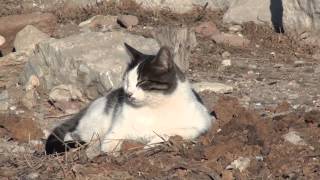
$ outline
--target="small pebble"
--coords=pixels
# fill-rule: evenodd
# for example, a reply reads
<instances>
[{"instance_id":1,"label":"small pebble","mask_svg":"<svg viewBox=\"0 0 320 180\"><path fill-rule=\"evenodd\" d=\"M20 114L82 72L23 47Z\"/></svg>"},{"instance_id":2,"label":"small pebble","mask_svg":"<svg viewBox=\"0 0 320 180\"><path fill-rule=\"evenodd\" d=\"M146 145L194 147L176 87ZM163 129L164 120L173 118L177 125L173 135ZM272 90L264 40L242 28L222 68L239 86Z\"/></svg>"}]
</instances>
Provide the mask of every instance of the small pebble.
<instances>
[{"instance_id":1,"label":"small pebble","mask_svg":"<svg viewBox=\"0 0 320 180\"><path fill-rule=\"evenodd\" d=\"M272 67L277 68L281 68L285 66L282 64L276 64Z\"/></svg>"},{"instance_id":2,"label":"small pebble","mask_svg":"<svg viewBox=\"0 0 320 180\"><path fill-rule=\"evenodd\" d=\"M238 169L239 169L240 173L241 172L248 168L250 164L250 159L248 158L242 157L237 158L239 159L234 160L231 164L226 167L227 170Z\"/></svg>"},{"instance_id":3,"label":"small pebble","mask_svg":"<svg viewBox=\"0 0 320 180\"><path fill-rule=\"evenodd\" d=\"M284 139L289 142L295 145L306 145L308 144L304 141L305 140L301 138L299 133L296 131L292 130L291 129L288 133L283 136Z\"/></svg>"},{"instance_id":4,"label":"small pebble","mask_svg":"<svg viewBox=\"0 0 320 180\"><path fill-rule=\"evenodd\" d=\"M27 179L37 179L40 175L40 174L36 172L32 172L34 173L31 173L27 175Z\"/></svg>"},{"instance_id":5,"label":"small pebble","mask_svg":"<svg viewBox=\"0 0 320 180\"><path fill-rule=\"evenodd\" d=\"M231 66L231 60L230 59L226 59L222 61L222 65L225 66Z\"/></svg>"},{"instance_id":6,"label":"small pebble","mask_svg":"<svg viewBox=\"0 0 320 180\"><path fill-rule=\"evenodd\" d=\"M257 159L255 160L262 161L264 160L263 156L256 156L255 158Z\"/></svg>"},{"instance_id":7,"label":"small pebble","mask_svg":"<svg viewBox=\"0 0 320 180\"><path fill-rule=\"evenodd\" d=\"M254 74L254 71L251 70L246 73L250 75Z\"/></svg>"},{"instance_id":8,"label":"small pebble","mask_svg":"<svg viewBox=\"0 0 320 180\"><path fill-rule=\"evenodd\" d=\"M300 60L299 60L298 61L294 61L295 68L296 67L302 66L305 62Z\"/></svg>"},{"instance_id":9,"label":"small pebble","mask_svg":"<svg viewBox=\"0 0 320 180\"><path fill-rule=\"evenodd\" d=\"M17 109L16 106L11 106L10 109L11 110L13 111Z\"/></svg>"},{"instance_id":10,"label":"small pebble","mask_svg":"<svg viewBox=\"0 0 320 180\"><path fill-rule=\"evenodd\" d=\"M1 34L0 36L0 46L4 44L6 41L6 40Z\"/></svg>"},{"instance_id":11,"label":"small pebble","mask_svg":"<svg viewBox=\"0 0 320 180\"><path fill-rule=\"evenodd\" d=\"M227 29L231 32L240 32L242 29L241 25L233 25L231 26Z\"/></svg>"},{"instance_id":12,"label":"small pebble","mask_svg":"<svg viewBox=\"0 0 320 180\"><path fill-rule=\"evenodd\" d=\"M138 25L139 21L137 17L132 15L120 15L117 19L118 23L126 28L130 28L136 25Z\"/></svg>"},{"instance_id":13,"label":"small pebble","mask_svg":"<svg viewBox=\"0 0 320 180\"><path fill-rule=\"evenodd\" d=\"M251 69L257 69L257 65L251 64L250 64L247 66Z\"/></svg>"},{"instance_id":14,"label":"small pebble","mask_svg":"<svg viewBox=\"0 0 320 180\"><path fill-rule=\"evenodd\" d=\"M230 52L226 51L222 53L222 58L224 58L225 59L230 57L231 56Z\"/></svg>"}]
</instances>

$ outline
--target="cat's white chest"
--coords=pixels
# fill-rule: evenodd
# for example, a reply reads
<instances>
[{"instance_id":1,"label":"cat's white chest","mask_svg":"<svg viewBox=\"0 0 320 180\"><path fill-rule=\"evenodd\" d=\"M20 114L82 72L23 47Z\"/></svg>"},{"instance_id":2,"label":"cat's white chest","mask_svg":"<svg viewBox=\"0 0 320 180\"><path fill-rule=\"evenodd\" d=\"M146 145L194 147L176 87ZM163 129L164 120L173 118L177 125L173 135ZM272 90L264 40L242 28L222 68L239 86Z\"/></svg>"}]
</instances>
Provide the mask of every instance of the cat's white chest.
<instances>
[{"instance_id":1,"label":"cat's white chest","mask_svg":"<svg viewBox=\"0 0 320 180\"><path fill-rule=\"evenodd\" d=\"M201 107L200 103L191 101L182 97L176 97L165 104L159 107L143 107L138 109L131 107L126 107L123 110L123 114L118 122L117 126L114 130L124 134L126 136L123 138L135 139L135 137L142 137L148 139L156 135L167 136L179 135L185 138L193 138L197 136L203 130L207 128L210 118L207 113L205 109Z\"/></svg>"}]
</instances>

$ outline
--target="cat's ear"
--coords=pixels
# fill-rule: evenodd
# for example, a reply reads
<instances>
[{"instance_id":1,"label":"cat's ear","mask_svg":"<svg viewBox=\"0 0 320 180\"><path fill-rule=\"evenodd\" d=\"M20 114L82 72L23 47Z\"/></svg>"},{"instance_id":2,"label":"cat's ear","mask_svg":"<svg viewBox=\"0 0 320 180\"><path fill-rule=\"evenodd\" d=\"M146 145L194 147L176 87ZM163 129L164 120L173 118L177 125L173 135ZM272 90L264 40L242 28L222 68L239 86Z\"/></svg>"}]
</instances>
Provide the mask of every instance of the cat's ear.
<instances>
[{"instance_id":1,"label":"cat's ear","mask_svg":"<svg viewBox=\"0 0 320 180\"><path fill-rule=\"evenodd\" d=\"M167 70L173 67L174 63L172 57L172 55L169 48L165 46L164 46L162 47L161 47L155 58L153 63L155 64L157 68L159 68L163 70Z\"/></svg>"},{"instance_id":2,"label":"cat's ear","mask_svg":"<svg viewBox=\"0 0 320 180\"><path fill-rule=\"evenodd\" d=\"M135 49L126 43L124 43L124 45L126 49L132 60L133 61L139 61L144 55L144 54Z\"/></svg>"}]
</instances>

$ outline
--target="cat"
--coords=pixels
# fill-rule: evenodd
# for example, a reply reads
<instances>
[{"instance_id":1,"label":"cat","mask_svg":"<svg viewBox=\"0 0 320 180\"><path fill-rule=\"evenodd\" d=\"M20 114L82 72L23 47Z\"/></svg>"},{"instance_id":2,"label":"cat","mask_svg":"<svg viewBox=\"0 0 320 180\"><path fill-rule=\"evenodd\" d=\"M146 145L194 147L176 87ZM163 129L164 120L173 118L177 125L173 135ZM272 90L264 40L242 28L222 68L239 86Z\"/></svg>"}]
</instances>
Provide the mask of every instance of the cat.
<instances>
[{"instance_id":1,"label":"cat","mask_svg":"<svg viewBox=\"0 0 320 180\"><path fill-rule=\"evenodd\" d=\"M186 77L174 62L169 47L161 47L156 55L147 55L140 52L124 42L126 50L132 59L124 73L122 86L106 95L106 97L101 97L92 102L89 106L73 117L54 129L47 139L45 149L47 154L58 153L64 152L76 146L76 144L83 144L88 143L94 139L99 140L99 148L101 152L111 152L119 150L122 139L142 140L151 146L168 139L169 136L179 135L185 139L193 139L205 132L210 128L215 118L211 116L198 95L192 88Z\"/></svg>"}]
</instances>

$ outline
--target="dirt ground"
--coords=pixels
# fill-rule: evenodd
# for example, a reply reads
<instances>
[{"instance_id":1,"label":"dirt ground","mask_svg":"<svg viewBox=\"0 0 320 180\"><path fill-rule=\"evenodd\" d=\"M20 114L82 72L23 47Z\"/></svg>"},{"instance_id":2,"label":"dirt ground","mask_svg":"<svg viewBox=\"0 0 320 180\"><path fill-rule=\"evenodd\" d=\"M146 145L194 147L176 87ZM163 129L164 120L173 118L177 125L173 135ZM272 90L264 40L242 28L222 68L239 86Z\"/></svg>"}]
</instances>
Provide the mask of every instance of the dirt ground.
<instances>
[{"instance_id":1,"label":"dirt ground","mask_svg":"<svg viewBox=\"0 0 320 180\"><path fill-rule=\"evenodd\" d=\"M0 90L8 90L13 98L12 104L24 113L15 113L11 110L0 114L0 147L7 147L0 151L0 179L186 179L320 179L320 62L312 57L318 48L301 43L298 39L288 35L274 33L270 27L248 23L243 26L242 34L250 40L250 46L243 48L236 48L215 43L211 40L197 36L198 45L192 53L190 59L189 79L195 82L204 80L224 83L234 87L234 92L227 94L217 94L210 92L204 92L200 94L207 108L216 113L217 120L211 130L194 141L185 141L178 137L173 137L167 142L151 149L143 150L140 144L133 142L126 142L120 156L116 157L102 155L91 160L87 158L83 151L69 152L63 156L55 157L44 155L42 129L50 129L52 124L68 117L58 108L51 105L48 101L46 92L38 91L40 98L36 108L29 110L23 107L20 102L23 93L22 89L18 84L18 78L26 60L22 53L17 56L9 55L0 59ZM202 22L209 21L215 22L220 31L227 31L228 26L222 23L222 12L215 12L196 10L189 14L177 15L166 12L148 12L137 9L136 5L128 4L120 8L77 10L68 13L56 12L59 16L59 23L66 25L73 23L78 23L93 15L101 13L115 15L121 13L137 15L141 23L131 30L135 33L150 37L147 27L155 27L167 25L195 27ZM227 50L230 54L231 66L225 67L221 65L222 55ZM295 133L301 138L297 144L285 140L286 134ZM63 32L57 31L56 37L63 37ZM243 162L241 166L237 166L235 162ZM37 122L37 126L31 125L33 121ZM1 14L11 14L6 11ZM79 102L73 102L78 106Z\"/></svg>"}]
</instances>

